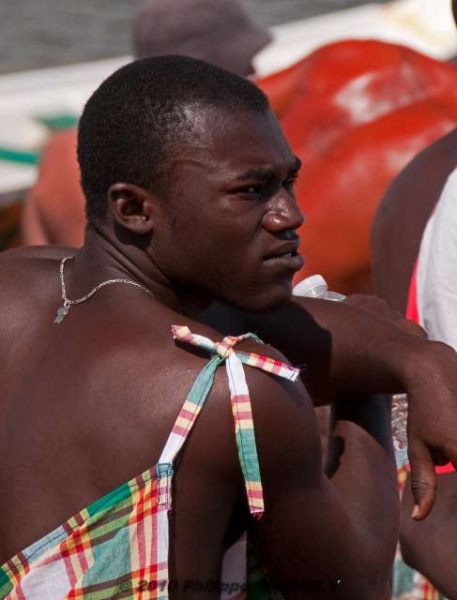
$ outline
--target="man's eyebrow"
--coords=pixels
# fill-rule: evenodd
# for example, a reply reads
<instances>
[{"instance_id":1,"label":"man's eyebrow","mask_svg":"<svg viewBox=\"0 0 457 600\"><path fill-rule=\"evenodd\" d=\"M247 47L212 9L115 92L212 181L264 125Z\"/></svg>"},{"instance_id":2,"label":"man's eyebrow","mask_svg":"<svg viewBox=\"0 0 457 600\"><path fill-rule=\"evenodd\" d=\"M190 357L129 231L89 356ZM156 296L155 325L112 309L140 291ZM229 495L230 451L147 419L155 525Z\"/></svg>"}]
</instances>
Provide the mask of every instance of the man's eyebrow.
<instances>
[{"instance_id":1,"label":"man's eyebrow","mask_svg":"<svg viewBox=\"0 0 457 600\"><path fill-rule=\"evenodd\" d=\"M262 168L257 168L249 170L237 176L236 179L238 181L255 179L256 180L270 181L276 178L276 174L275 170L271 167L260 167Z\"/></svg>"},{"instance_id":2,"label":"man's eyebrow","mask_svg":"<svg viewBox=\"0 0 457 600\"><path fill-rule=\"evenodd\" d=\"M249 170L237 176L236 179L238 181L249 180L253 179L263 181L269 181L273 180L278 176L276 171L273 167L264 167L256 168ZM298 172L302 165L302 161L296 156L293 163L291 167L290 172Z\"/></svg>"}]
</instances>

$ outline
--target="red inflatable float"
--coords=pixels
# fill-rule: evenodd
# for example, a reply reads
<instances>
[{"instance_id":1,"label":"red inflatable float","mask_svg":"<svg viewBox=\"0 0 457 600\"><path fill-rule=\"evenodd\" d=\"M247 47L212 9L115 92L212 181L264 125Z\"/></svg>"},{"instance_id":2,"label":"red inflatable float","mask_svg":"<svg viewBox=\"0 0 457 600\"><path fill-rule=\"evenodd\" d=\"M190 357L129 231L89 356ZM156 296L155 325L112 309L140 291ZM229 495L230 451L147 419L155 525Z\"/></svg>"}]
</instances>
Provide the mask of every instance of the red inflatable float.
<instances>
[{"instance_id":1,"label":"red inflatable float","mask_svg":"<svg viewBox=\"0 0 457 600\"><path fill-rule=\"evenodd\" d=\"M369 238L374 212L389 183L411 158L426 146L456 126L457 122L457 69L452 65L434 60L402 46L373 41L345 41L323 47L289 69L257 82L269 95L281 121L285 133L294 150L305 164L297 186L298 199L307 219L301 234L301 249L307 262L298 280L316 272L323 274L332 288L345 293L371 290L371 276Z\"/></svg>"}]
</instances>

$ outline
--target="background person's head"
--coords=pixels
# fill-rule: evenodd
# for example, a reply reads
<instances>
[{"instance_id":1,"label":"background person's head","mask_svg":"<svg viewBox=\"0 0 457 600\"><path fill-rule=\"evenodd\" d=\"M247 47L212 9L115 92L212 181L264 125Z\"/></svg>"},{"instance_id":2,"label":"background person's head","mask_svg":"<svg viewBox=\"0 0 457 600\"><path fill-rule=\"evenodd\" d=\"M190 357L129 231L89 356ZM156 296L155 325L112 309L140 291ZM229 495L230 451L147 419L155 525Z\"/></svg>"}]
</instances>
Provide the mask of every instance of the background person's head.
<instances>
[{"instance_id":1,"label":"background person's head","mask_svg":"<svg viewBox=\"0 0 457 600\"><path fill-rule=\"evenodd\" d=\"M267 28L254 23L238 0L147 0L135 16L133 24L133 50L136 57L140 58L168 54L177 54L200 59L215 65L232 71L242 76L254 75L253 59L256 54L271 41L272 37Z\"/></svg>"}]
</instances>

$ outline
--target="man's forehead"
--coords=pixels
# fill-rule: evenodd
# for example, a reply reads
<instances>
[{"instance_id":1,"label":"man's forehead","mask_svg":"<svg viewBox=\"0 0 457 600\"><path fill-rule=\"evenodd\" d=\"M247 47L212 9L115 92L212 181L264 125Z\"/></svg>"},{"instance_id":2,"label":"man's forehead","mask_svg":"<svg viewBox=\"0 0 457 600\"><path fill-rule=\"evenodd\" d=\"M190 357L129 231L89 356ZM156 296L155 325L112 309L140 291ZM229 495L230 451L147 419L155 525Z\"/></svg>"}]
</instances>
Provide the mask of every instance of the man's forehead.
<instances>
[{"instance_id":1,"label":"man's forehead","mask_svg":"<svg viewBox=\"0 0 457 600\"><path fill-rule=\"evenodd\" d=\"M270 109L252 108L248 106L220 107L212 105L207 106L196 104L182 107L182 113L189 132L201 139L208 138L216 139L222 135L229 135L234 132L237 136L244 132L259 135L277 135L282 136L281 128L275 115Z\"/></svg>"},{"instance_id":2,"label":"man's forehead","mask_svg":"<svg viewBox=\"0 0 457 600\"><path fill-rule=\"evenodd\" d=\"M175 165L190 165L207 169L218 168L221 164L233 171L260 168L267 165L281 166L285 163L295 163L296 159L291 151L274 114L270 111L263 111L251 109L241 109L232 111L208 110L193 110L187 115L191 124L186 136L174 149L171 159Z\"/></svg>"}]
</instances>

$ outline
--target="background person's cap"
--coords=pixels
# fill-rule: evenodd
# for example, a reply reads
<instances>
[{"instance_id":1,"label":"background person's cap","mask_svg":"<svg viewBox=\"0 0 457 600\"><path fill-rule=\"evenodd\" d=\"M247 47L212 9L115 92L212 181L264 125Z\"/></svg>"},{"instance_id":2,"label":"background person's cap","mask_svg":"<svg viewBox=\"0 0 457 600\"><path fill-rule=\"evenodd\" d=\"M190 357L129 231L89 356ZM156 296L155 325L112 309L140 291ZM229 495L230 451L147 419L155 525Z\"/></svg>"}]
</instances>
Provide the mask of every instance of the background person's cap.
<instances>
[{"instance_id":1,"label":"background person's cap","mask_svg":"<svg viewBox=\"0 0 457 600\"><path fill-rule=\"evenodd\" d=\"M252 74L252 60L257 53L271 41L272 37L268 29L254 23L242 5L236 0L148 0L136 14L133 25L133 44L135 56L139 58L164 54L180 54L204 60L242 75Z\"/></svg>"}]
</instances>

